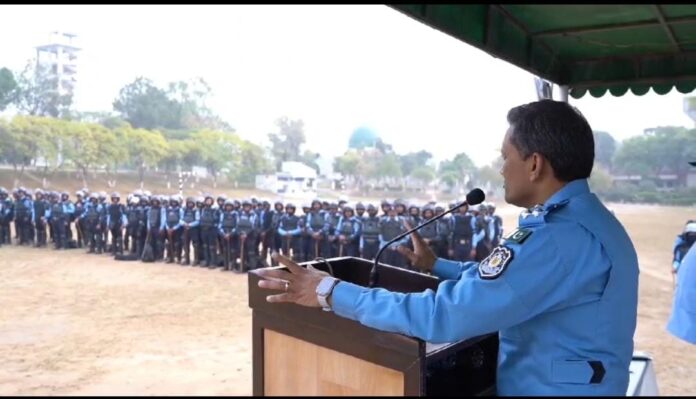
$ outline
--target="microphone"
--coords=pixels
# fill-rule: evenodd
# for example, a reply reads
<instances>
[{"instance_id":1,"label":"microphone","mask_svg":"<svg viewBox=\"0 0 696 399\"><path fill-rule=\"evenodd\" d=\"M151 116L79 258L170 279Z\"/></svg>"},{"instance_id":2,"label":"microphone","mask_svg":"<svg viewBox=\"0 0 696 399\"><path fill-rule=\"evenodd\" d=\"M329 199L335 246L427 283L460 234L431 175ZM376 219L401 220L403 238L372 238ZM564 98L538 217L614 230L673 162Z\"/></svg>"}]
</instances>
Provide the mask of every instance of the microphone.
<instances>
[{"instance_id":1,"label":"microphone","mask_svg":"<svg viewBox=\"0 0 696 399\"><path fill-rule=\"evenodd\" d=\"M370 277L368 287L372 288L378 283L378 267L379 259L384 250L395 242L400 240L404 237L420 229L425 226L430 224L465 205L477 205L485 200L485 193L479 188L475 188L466 195L466 201L463 202L451 208L439 215L430 219L414 228L399 235L391 240L379 250L374 260L373 266L370 272Z\"/></svg>"}]
</instances>

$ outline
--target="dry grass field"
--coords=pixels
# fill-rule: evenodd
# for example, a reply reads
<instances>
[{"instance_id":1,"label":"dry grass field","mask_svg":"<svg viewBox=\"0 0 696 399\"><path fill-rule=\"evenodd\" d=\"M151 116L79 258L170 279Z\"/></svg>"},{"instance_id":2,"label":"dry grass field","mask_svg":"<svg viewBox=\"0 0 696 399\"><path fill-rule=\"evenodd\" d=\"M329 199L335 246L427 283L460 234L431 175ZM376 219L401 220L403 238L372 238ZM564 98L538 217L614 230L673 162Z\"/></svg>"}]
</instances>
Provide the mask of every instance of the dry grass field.
<instances>
[{"instance_id":1,"label":"dry grass field","mask_svg":"<svg viewBox=\"0 0 696 399\"><path fill-rule=\"evenodd\" d=\"M247 276L220 271L156 263L118 262L105 255L89 255L80 250L61 251L3 246L0 253L0 395L251 395L251 314L247 302ZM696 216L694 208L686 208L628 205L610 205L628 230L637 248L641 264L639 320L635 339L636 349L653 355L661 395L687 395L696 392L696 348L674 338L665 331L672 301L672 282L669 270L672 242L687 218ZM517 209L503 207L498 211L504 217L507 231L516 224Z\"/></svg>"}]
</instances>

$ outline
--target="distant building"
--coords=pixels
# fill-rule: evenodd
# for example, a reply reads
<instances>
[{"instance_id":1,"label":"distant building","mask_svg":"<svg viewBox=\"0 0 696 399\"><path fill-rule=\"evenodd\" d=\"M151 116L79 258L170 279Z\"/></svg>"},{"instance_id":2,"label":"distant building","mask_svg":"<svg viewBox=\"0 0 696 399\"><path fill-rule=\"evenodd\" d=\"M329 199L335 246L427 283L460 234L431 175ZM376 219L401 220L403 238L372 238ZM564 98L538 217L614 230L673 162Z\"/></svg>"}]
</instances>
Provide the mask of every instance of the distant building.
<instances>
[{"instance_id":1,"label":"distant building","mask_svg":"<svg viewBox=\"0 0 696 399\"><path fill-rule=\"evenodd\" d=\"M273 174L257 175L255 185L257 189L269 191L278 194L291 194L316 193L317 187L317 174L314 169L300 162L283 162L281 166L281 171Z\"/></svg>"},{"instance_id":2,"label":"distant building","mask_svg":"<svg viewBox=\"0 0 696 399\"><path fill-rule=\"evenodd\" d=\"M41 45L36 47L37 53L37 66L47 70L55 85L53 90L57 91L59 95L72 95L75 87L77 68L77 54L81 49L75 46L73 41L76 36L75 34L58 32L52 32L49 44Z\"/></svg>"}]
</instances>

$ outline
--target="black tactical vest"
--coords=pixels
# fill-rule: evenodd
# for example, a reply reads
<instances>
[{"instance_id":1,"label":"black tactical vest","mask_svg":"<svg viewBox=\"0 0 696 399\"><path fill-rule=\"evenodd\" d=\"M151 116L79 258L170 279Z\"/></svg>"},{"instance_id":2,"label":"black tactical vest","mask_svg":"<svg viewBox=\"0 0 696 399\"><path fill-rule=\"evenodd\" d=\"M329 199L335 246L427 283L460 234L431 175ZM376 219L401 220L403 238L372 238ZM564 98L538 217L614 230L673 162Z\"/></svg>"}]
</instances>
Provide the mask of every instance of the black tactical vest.
<instances>
[{"instance_id":1,"label":"black tactical vest","mask_svg":"<svg viewBox=\"0 0 696 399\"><path fill-rule=\"evenodd\" d=\"M225 211L222 215L222 220L221 224L224 231L228 232L235 228L236 224L236 212L234 211L227 212Z\"/></svg>"},{"instance_id":2,"label":"black tactical vest","mask_svg":"<svg viewBox=\"0 0 696 399\"><path fill-rule=\"evenodd\" d=\"M195 208L188 208L188 207L184 209L184 216L183 218L184 222L189 223L189 224L195 222L195 218L196 210Z\"/></svg>"},{"instance_id":3,"label":"black tactical vest","mask_svg":"<svg viewBox=\"0 0 696 399\"><path fill-rule=\"evenodd\" d=\"M211 227L215 225L217 221L216 217L217 213L216 209L209 208L205 208L201 210L200 219L200 225L204 227Z\"/></svg>"},{"instance_id":4,"label":"black tactical vest","mask_svg":"<svg viewBox=\"0 0 696 399\"><path fill-rule=\"evenodd\" d=\"M60 203L56 202L51 205L51 218L56 219L60 219L64 216L64 212L62 203Z\"/></svg>"},{"instance_id":5,"label":"black tactical vest","mask_svg":"<svg viewBox=\"0 0 696 399\"><path fill-rule=\"evenodd\" d=\"M437 221L436 224L438 225L438 229L440 233L440 235L445 237L449 235L452 229L451 228L451 222L452 224L451 217L449 217L445 216Z\"/></svg>"},{"instance_id":6,"label":"black tactical vest","mask_svg":"<svg viewBox=\"0 0 696 399\"><path fill-rule=\"evenodd\" d=\"M30 209L28 208L26 204L26 200L24 198L19 200L15 203L15 213L16 217L24 216L29 213Z\"/></svg>"},{"instance_id":7,"label":"black tactical vest","mask_svg":"<svg viewBox=\"0 0 696 399\"><path fill-rule=\"evenodd\" d=\"M423 238L434 239L438 238L438 228L437 223L432 223L430 224L425 226L420 229L419 232Z\"/></svg>"},{"instance_id":8,"label":"black tactical vest","mask_svg":"<svg viewBox=\"0 0 696 399\"><path fill-rule=\"evenodd\" d=\"M280 222L281 228L287 231L294 230L298 227L299 217L293 214L293 215L286 214L281 218Z\"/></svg>"},{"instance_id":9,"label":"black tactical vest","mask_svg":"<svg viewBox=\"0 0 696 399\"><path fill-rule=\"evenodd\" d=\"M326 216L327 220L329 224L329 234L334 234L339 221L340 215L337 213L333 214L329 212Z\"/></svg>"},{"instance_id":10,"label":"black tactical vest","mask_svg":"<svg viewBox=\"0 0 696 399\"><path fill-rule=\"evenodd\" d=\"M380 219L378 216L370 217L369 216L363 219L362 227L362 235L364 239L375 239L379 237L380 231Z\"/></svg>"},{"instance_id":11,"label":"black tactical vest","mask_svg":"<svg viewBox=\"0 0 696 399\"><path fill-rule=\"evenodd\" d=\"M138 221L138 214L137 209L135 206L131 206L126 210L127 216L128 224L134 226Z\"/></svg>"},{"instance_id":12,"label":"black tactical vest","mask_svg":"<svg viewBox=\"0 0 696 399\"><path fill-rule=\"evenodd\" d=\"M473 231L471 225L471 215L467 215L455 214L452 220L453 224L453 228L452 232L455 239L465 239L470 240L473 234Z\"/></svg>"},{"instance_id":13,"label":"black tactical vest","mask_svg":"<svg viewBox=\"0 0 696 399\"><path fill-rule=\"evenodd\" d=\"M341 223L341 229L338 234L347 235L351 235L353 234L354 224L356 223L354 219L345 219L344 217L342 225Z\"/></svg>"},{"instance_id":14,"label":"black tactical vest","mask_svg":"<svg viewBox=\"0 0 696 399\"><path fill-rule=\"evenodd\" d=\"M152 207L149 209L148 220L150 224L150 228L159 228L161 224L161 208L162 207L158 206L156 207Z\"/></svg>"},{"instance_id":15,"label":"black tactical vest","mask_svg":"<svg viewBox=\"0 0 696 399\"><path fill-rule=\"evenodd\" d=\"M324 213L322 212L314 212L316 213L311 213L307 216L309 216L309 224L311 229L315 232L319 231L319 230L323 229L324 226L326 222L326 218Z\"/></svg>"},{"instance_id":16,"label":"black tactical vest","mask_svg":"<svg viewBox=\"0 0 696 399\"><path fill-rule=\"evenodd\" d=\"M89 223L95 223L98 221L99 217L99 211L98 209L99 205L97 204L91 204L91 203L86 206L85 215L86 221Z\"/></svg>"},{"instance_id":17,"label":"black tactical vest","mask_svg":"<svg viewBox=\"0 0 696 399\"><path fill-rule=\"evenodd\" d=\"M118 205L110 204L108 209L108 213L110 217L110 223L113 225L119 225L121 224L121 220L123 213L123 205L119 204Z\"/></svg>"},{"instance_id":18,"label":"black tactical vest","mask_svg":"<svg viewBox=\"0 0 696 399\"><path fill-rule=\"evenodd\" d=\"M37 220L41 217L45 215L45 212L47 207L47 203L43 200L39 200L34 202L34 210Z\"/></svg>"},{"instance_id":19,"label":"black tactical vest","mask_svg":"<svg viewBox=\"0 0 696 399\"><path fill-rule=\"evenodd\" d=\"M166 223L169 228L173 228L174 227L179 223L180 219L180 208L178 207L169 207L166 211Z\"/></svg>"},{"instance_id":20,"label":"black tactical vest","mask_svg":"<svg viewBox=\"0 0 696 399\"><path fill-rule=\"evenodd\" d=\"M380 231L384 240L390 240L394 238L403 232L403 221L401 217L395 217L395 219L391 219L390 217L386 217L381 220Z\"/></svg>"},{"instance_id":21,"label":"black tactical vest","mask_svg":"<svg viewBox=\"0 0 696 399\"><path fill-rule=\"evenodd\" d=\"M237 218L237 230L241 233L245 234L249 234L254 228L253 213L247 213L243 211L238 213Z\"/></svg>"}]
</instances>

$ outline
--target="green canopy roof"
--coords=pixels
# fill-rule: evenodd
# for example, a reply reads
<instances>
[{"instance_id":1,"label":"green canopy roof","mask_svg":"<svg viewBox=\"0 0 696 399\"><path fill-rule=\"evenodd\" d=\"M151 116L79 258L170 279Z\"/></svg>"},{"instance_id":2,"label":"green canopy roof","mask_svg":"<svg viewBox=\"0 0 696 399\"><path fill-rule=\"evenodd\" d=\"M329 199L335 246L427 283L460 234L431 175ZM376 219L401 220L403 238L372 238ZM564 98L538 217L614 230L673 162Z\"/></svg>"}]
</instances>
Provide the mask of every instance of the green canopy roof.
<instances>
[{"instance_id":1,"label":"green canopy roof","mask_svg":"<svg viewBox=\"0 0 696 399\"><path fill-rule=\"evenodd\" d=\"M595 97L600 97L608 91L615 96L621 96L629 90L636 95L644 95L651 87L657 94L667 94L674 86L680 93L688 93L696 88L696 5L515 5L483 4L439 5L410 4L390 6L432 27L554 83L568 86L570 96L580 98L588 92Z\"/></svg>"}]
</instances>

